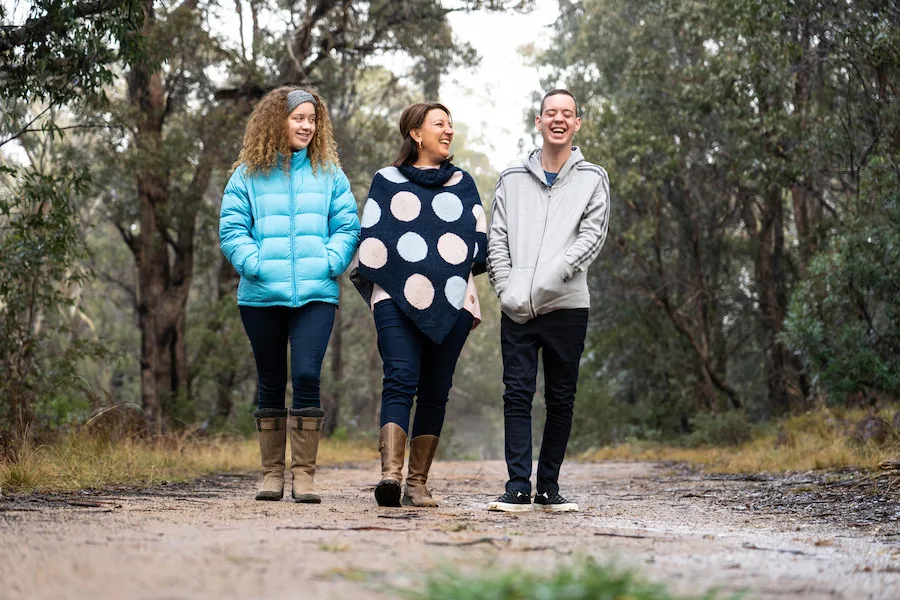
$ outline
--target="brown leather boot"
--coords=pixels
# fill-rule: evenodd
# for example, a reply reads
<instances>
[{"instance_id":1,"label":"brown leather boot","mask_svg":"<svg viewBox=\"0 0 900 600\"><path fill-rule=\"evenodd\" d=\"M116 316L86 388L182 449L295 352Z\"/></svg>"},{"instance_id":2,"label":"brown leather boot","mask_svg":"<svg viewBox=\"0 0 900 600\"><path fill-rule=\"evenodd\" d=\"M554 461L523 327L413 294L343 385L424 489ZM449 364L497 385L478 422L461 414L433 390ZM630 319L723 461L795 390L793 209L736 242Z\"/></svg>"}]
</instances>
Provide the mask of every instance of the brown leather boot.
<instances>
[{"instance_id":1,"label":"brown leather boot","mask_svg":"<svg viewBox=\"0 0 900 600\"><path fill-rule=\"evenodd\" d=\"M437 505L426 486L427 478L439 441L438 436L428 435L421 435L411 438L410 443L410 449L406 484L402 504L407 506L436 507Z\"/></svg>"},{"instance_id":2,"label":"brown leather boot","mask_svg":"<svg viewBox=\"0 0 900 600\"><path fill-rule=\"evenodd\" d=\"M291 450L292 498L299 503L321 503L321 499L313 486L316 464L317 450L325 413L321 408L308 407L300 409L291 409L288 425L291 433Z\"/></svg>"},{"instance_id":3,"label":"brown leather boot","mask_svg":"<svg viewBox=\"0 0 900 600\"><path fill-rule=\"evenodd\" d=\"M382 479L375 488L375 497L379 506L400 506L402 473L407 435L400 426L395 423L387 423L380 429L379 448L381 455Z\"/></svg>"},{"instance_id":4,"label":"brown leather boot","mask_svg":"<svg viewBox=\"0 0 900 600\"><path fill-rule=\"evenodd\" d=\"M255 497L256 500L280 501L283 497L285 464L286 428L287 409L261 409L254 412L259 439L263 476L263 480Z\"/></svg>"}]
</instances>

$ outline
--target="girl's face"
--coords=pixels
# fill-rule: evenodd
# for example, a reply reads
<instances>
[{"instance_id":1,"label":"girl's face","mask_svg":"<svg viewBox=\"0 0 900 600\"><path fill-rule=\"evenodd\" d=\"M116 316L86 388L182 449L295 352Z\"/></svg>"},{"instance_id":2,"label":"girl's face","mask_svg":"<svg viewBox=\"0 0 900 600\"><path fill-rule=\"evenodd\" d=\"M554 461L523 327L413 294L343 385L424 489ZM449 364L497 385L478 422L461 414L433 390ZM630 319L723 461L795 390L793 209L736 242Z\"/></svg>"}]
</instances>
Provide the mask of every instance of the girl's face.
<instances>
[{"instance_id":1,"label":"girl's face","mask_svg":"<svg viewBox=\"0 0 900 600\"><path fill-rule=\"evenodd\" d=\"M290 114L287 119L287 125L289 144L294 151L298 151L308 147L313 138L316 128L315 106L310 102L306 102L297 106Z\"/></svg>"},{"instance_id":2,"label":"girl's face","mask_svg":"<svg viewBox=\"0 0 900 600\"><path fill-rule=\"evenodd\" d=\"M451 118L446 112L438 108L434 108L427 112L421 126L410 133L416 142L422 141L419 151L419 161L434 165L438 165L448 158L450 154L450 146L454 133Z\"/></svg>"}]
</instances>

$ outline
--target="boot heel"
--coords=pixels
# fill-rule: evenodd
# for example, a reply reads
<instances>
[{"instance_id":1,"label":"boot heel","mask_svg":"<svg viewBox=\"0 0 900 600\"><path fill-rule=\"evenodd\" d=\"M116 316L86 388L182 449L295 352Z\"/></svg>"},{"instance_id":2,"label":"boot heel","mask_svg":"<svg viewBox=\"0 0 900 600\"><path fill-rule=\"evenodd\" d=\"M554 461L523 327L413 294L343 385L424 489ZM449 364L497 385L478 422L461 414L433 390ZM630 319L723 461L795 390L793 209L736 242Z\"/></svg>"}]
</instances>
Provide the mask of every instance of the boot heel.
<instances>
[{"instance_id":1,"label":"boot heel","mask_svg":"<svg viewBox=\"0 0 900 600\"><path fill-rule=\"evenodd\" d=\"M401 426L392 422L384 425L381 429L379 435L379 449L381 457L381 481L376 485L374 493L378 506L400 507L402 473L407 436Z\"/></svg>"},{"instance_id":2,"label":"boot heel","mask_svg":"<svg viewBox=\"0 0 900 600\"><path fill-rule=\"evenodd\" d=\"M382 480L375 488L375 497L379 506L393 507L397 507L401 506L400 500L401 498L401 485L397 482L393 480Z\"/></svg>"}]
</instances>

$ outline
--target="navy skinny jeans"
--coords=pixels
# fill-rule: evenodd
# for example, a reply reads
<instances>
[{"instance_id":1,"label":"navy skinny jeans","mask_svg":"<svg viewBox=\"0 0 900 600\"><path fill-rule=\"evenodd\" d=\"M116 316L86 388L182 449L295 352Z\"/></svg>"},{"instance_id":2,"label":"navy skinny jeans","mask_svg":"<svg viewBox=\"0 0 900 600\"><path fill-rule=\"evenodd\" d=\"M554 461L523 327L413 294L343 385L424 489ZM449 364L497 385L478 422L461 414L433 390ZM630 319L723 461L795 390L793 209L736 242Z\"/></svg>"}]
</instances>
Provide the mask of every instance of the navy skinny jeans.
<instances>
[{"instance_id":1,"label":"navy skinny jeans","mask_svg":"<svg viewBox=\"0 0 900 600\"><path fill-rule=\"evenodd\" d=\"M474 318L467 310L460 310L454 327L440 344L435 343L422 333L392 300L384 300L375 304L374 315L378 337L378 346L383 362L384 373L381 418L381 427L390 422L400 425L409 434L410 415L414 396L416 400L416 409L410 438L425 435L441 436L447 402L457 361L473 324Z\"/></svg>"},{"instance_id":2,"label":"navy skinny jeans","mask_svg":"<svg viewBox=\"0 0 900 600\"><path fill-rule=\"evenodd\" d=\"M321 368L334 322L336 306L326 302L312 302L298 308L277 306L269 307L239 306L240 313L245 330L250 340L257 367L259 392L258 409L284 409L287 380L287 347L290 342L290 365L293 388L292 408L320 407L320 378Z\"/></svg>"}]
</instances>

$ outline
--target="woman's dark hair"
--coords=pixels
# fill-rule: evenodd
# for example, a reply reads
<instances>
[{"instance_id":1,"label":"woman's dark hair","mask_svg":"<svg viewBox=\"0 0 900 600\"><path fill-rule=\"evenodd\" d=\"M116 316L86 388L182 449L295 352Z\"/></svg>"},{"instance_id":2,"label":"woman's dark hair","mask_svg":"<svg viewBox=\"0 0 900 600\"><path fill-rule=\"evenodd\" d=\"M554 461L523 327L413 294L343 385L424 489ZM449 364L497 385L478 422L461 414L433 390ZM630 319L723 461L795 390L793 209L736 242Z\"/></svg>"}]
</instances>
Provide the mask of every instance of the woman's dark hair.
<instances>
[{"instance_id":1,"label":"woman's dark hair","mask_svg":"<svg viewBox=\"0 0 900 600\"><path fill-rule=\"evenodd\" d=\"M403 139L401 145L397 158L392 164L396 166L407 164L413 164L418 158L418 146L415 140L410 136L410 131L421 127L428 112L434 109L440 109L450 116L450 111L443 104L437 103L417 103L411 105L404 109L399 121L399 128Z\"/></svg>"}]
</instances>

